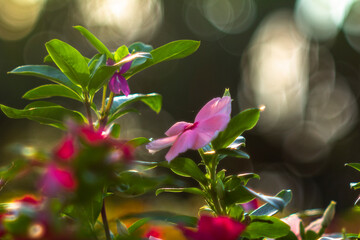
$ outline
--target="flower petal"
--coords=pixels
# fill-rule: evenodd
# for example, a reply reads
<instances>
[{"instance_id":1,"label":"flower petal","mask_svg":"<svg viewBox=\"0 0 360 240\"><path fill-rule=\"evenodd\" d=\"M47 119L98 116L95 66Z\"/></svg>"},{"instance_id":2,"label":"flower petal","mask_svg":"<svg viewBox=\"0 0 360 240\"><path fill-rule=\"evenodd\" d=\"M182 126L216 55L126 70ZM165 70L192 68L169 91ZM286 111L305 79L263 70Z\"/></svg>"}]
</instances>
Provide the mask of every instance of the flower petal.
<instances>
[{"instance_id":1,"label":"flower petal","mask_svg":"<svg viewBox=\"0 0 360 240\"><path fill-rule=\"evenodd\" d=\"M118 77L120 75L116 72L111 78L109 82L109 87L110 91L111 91L116 94L120 94L121 92L121 90L120 81Z\"/></svg>"},{"instance_id":2,"label":"flower petal","mask_svg":"<svg viewBox=\"0 0 360 240\"><path fill-rule=\"evenodd\" d=\"M120 85L120 90L125 94L123 95L127 96L131 93L130 92L129 86L127 81L122 75L118 75L118 77Z\"/></svg>"},{"instance_id":3,"label":"flower petal","mask_svg":"<svg viewBox=\"0 0 360 240\"><path fill-rule=\"evenodd\" d=\"M126 63L120 67L119 73L122 74L126 73L130 68L132 64L132 61Z\"/></svg>"},{"instance_id":4,"label":"flower petal","mask_svg":"<svg viewBox=\"0 0 360 240\"><path fill-rule=\"evenodd\" d=\"M188 123L188 122L181 121L176 123L168 129L165 133L165 135L170 136L178 135L179 134L184 131L184 129L192 125L192 123Z\"/></svg>"},{"instance_id":5,"label":"flower petal","mask_svg":"<svg viewBox=\"0 0 360 240\"><path fill-rule=\"evenodd\" d=\"M152 152L152 154L160 150L170 146L175 142L178 136L179 135L175 135L175 136L168 137L155 140L146 145L146 149L148 149L151 154Z\"/></svg>"},{"instance_id":6,"label":"flower petal","mask_svg":"<svg viewBox=\"0 0 360 240\"><path fill-rule=\"evenodd\" d=\"M231 99L228 95L224 97L220 98L215 98L210 101L200 110L195 119L195 122L200 122L212 117L216 115L230 115L231 111Z\"/></svg>"},{"instance_id":7,"label":"flower petal","mask_svg":"<svg viewBox=\"0 0 360 240\"><path fill-rule=\"evenodd\" d=\"M191 149L195 142L197 138L197 134L196 132L192 130L189 130L179 135L173 145L168 152L165 157L167 161L171 161L173 159L178 155L181 153L185 152L186 150Z\"/></svg>"}]
</instances>

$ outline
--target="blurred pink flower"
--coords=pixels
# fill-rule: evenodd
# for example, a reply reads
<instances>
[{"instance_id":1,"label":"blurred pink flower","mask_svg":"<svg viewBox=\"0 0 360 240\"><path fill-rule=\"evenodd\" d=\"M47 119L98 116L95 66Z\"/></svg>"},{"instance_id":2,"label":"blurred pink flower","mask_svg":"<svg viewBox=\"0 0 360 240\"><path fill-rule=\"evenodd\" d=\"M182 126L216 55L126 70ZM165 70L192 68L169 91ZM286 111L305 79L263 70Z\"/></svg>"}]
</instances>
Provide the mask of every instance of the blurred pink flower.
<instances>
[{"instance_id":1,"label":"blurred pink flower","mask_svg":"<svg viewBox=\"0 0 360 240\"><path fill-rule=\"evenodd\" d=\"M241 205L245 212L250 212L258 208L259 206L259 202L256 198L251 201L243 204L241 204Z\"/></svg>"},{"instance_id":2,"label":"blurred pink flower","mask_svg":"<svg viewBox=\"0 0 360 240\"><path fill-rule=\"evenodd\" d=\"M60 143L59 146L55 148L55 156L60 159L63 160L67 161L73 158L76 153L77 150L75 146L75 141L74 137L70 136L66 136Z\"/></svg>"},{"instance_id":3,"label":"blurred pink flower","mask_svg":"<svg viewBox=\"0 0 360 240\"><path fill-rule=\"evenodd\" d=\"M247 226L228 217L223 216L215 217L208 216L202 215L198 223L198 228L196 232L180 226L180 228L185 236L190 240L237 240L240 235L245 229Z\"/></svg>"},{"instance_id":4,"label":"blurred pink flower","mask_svg":"<svg viewBox=\"0 0 360 240\"><path fill-rule=\"evenodd\" d=\"M212 141L220 131L224 130L230 120L231 106L231 98L227 96L220 98L221 97L215 98L210 101L200 110L195 119L194 123L183 122L177 122L165 132L168 137L155 140L146 145L146 147L150 153L154 153L159 150L171 146L169 151L165 157L167 161L171 161L173 159L179 154L189 149L197 150L203 147Z\"/></svg>"},{"instance_id":5,"label":"blurred pink flower","mask_svg":"<svg viewBox=\"0 0 360 240\"><path fill-rule=\"evenodd\" d=\"M70 192L74 191L76 189L77 183L73 174L70 170L64 169L59 167L54 164L49 164L43 177L41 180L40 185L41 191L42 191L44 195L52 197L57 196L65 191Z\"/></svg>"}]
</instances>

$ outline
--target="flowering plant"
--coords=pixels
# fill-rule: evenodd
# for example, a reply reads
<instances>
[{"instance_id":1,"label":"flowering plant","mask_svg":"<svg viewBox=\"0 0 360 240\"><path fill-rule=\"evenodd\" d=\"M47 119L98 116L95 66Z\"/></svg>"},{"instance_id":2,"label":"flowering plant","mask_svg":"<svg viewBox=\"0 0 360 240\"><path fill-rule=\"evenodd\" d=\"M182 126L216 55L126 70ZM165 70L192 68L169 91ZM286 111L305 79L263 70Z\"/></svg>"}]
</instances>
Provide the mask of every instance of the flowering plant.
<instances>
[{"instance_id":1,"label":"flowering plant","mask_svg":"<svg viewBox=\"0 0 360 240\"><path fill-rule=\"evenodd\" d=\"M223 96L212 99L198 112L193 123L177 122L165 132L167 137L151 141L146 138L120 139L120 126L115 120L135 110L126 108L134 102L143 102L157 113L161 110L162 98L158 93L131 94L128 80L134 75L147 68L164 61L184 58L196 51L200 43L192 40L178 40L155 49L143 43L133 43L129 47L122 45L113 53L97 38L84 27L75 27L94 47L99 52L91 58L84 57L78 50L56 38L45 44L48 54L43 61L57 65L28 65L15 68L10 74L28 75L47 79L54 83L39 86L25 93L24 99L36 100L53 97L64 97L83 103L85 114L48 101L34 101L21 110L0 104L1 110L10 118L25 118L64 130L63 137L51 151L21 151L21 156L0 171L1 185L30 173L36 173L37 179L34 183L36 197L25 197L2 205L0 217L0 235L6 239L161 239L161 234L142 234L142 227L153 220L159 220L173 224L190 240L224 240L273 238L280 239L294 239L297 233L287 221L273 216L287 205L293 196L290 190L283 190L274 196L267 196L247 187L248 181L261 178L255 173L226 174L226 169L219 170L219 163L226 158L250 158L243 150L245 139L242 134L255 126L260 116L260 108L246 109L231 118L231 96L229 90L225 90ZM171 212L148 212L129 214L116 221L116 231L110 226L105 205L107 196L113 195L135 197L155 189L157 195L164 192L183 192L197 195L203 198L205 205L199 209L200 218L175 214ZM194 179L199 185L192 187L181 187L169 176L154 176L150 170L155 167L169 168L177 175ZM170 147L164 161L151 162L137 159L136 148L144 144L151 153ZM200 162L179 155L190 149L199 151ZM249 210L245 205L258 198L263 204ZM138 218L132 225L127 226L121 221L126 218ZM102 90L100 105L95 104L94 97ZM315 236L321 237L323 230ZM19 147L23 150L29 147ZM332 219L326 216L328 222Z\"/></svg>"}]
</instances>

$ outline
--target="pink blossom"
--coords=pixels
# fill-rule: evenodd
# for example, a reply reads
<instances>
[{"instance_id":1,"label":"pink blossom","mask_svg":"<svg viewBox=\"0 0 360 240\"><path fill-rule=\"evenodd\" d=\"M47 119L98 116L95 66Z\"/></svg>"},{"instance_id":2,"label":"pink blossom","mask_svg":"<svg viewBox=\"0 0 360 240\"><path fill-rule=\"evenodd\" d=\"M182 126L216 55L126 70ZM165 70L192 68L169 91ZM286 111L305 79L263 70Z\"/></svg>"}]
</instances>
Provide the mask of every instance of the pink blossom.
<instances>
[{"instance_id":1,"label":"pink blossom","mask_svg":"<svg viewBox=\"0 0 360 240\"><path fill-rule=\"evenodd\" d=\"M259 206L259 200L257 200L256 198L251 201L243 204L241 204L241 205L245 212L249 212L254 210L258 208Z\"/></svg>"},{"instance_id":2,"label":"pink blossom","mask_svg":"<svg viewBox=\"0 0 360 240\"><path fill-rule=\"evenodd\" d=\"M120 94L122 91L126 97L127 96L130 94L130 89L128 84L127 81L123 75L124 74L130 69L132 62L133 61L127 62L125 64L121 66L119 70L115 72L111 78L109 84L109 90L116 94ZM108 64L111 64L110 60L109 62L108 60ZM130 54L127 56L131 56Z\"/></svg>"},{"instance_id":3,"label":"pink blossom","mask_svg":"<svg viewBox=\"0 0 360 240\"><path fill-rule=\"evenodd\" d=\"M194 123L183 122L178 122L168 129L166 133L165 133L168 137L152 141L146 147L150 153L154 153L159 150L171 146L169 151L165 157L167 161L171 161L173 159L179 154L189 149L197 150L203 147L212 141L217 136L220 131L224 130L230 120L231 106L231 98L227 96L220 98L221 97L215 98L208 102L199 112L196 116Z\"/></svg>"},{"instance_id":4,"label":"pink blossom","mask_svg":"<svg viewBox=\"0 0 360 240\"><path fill-rule=\"evenodd\" d=\"M54 164L50 164L47 168L45 173L42 179L41 178L40 186L41 190L45 195L53 197L58 195L64 192L64 191L71 192L75 190L77 185L77 183L73 174L70 170L62 168L59 167Z\"/></svg>"},{"instance_id":5,"label":"pink blossom","mask_svg":"<svg viewBox=\"0 0 360 240\"><path fill-rule=\"evenodd\" d=\"M73 137L71 136L66 136L60 143L58 147L56 148L55 149L55 156L62 160L68 161L69 160L73 158L76 153L77 150L75 146L75 142Z\"/></svg>"},{"instance_id":6,"label":"pink blossom","mask_svg":"<svg viewBox=\"0 0 360 240\"><path fill-rule=\"evenodd\" d=\"M202 215L198 223L198 227L197 231L193 231L183 227L180 228L185 236L190 240L237 240L241 233L245 230L246 227L247 226L230 218L225 216L214 217Z\"/></svg>"}]
</instances>

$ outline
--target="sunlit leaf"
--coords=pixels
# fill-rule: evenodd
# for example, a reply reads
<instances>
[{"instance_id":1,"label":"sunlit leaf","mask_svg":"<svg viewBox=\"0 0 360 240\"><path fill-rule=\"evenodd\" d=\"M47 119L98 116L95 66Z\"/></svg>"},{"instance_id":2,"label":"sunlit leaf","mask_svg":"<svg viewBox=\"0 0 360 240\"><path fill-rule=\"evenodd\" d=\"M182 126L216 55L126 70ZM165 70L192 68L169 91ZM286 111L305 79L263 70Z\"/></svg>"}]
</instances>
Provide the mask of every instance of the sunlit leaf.
<instances>
[{"instance_id":1,"label":"sunlit leaf","mask_svg":"<svg viewBox=\"0 0 360 240\"><path fill-rule=\"evenodd\" d=\"M74 28L78 30L93 46L97 49L99 53L106 54L107 58L113 58L113 56L107 47L95 36L88 30L85 28L81 26L74 26Z\"/></svg>"},{"instance_id":2,"label":"sunlit leaf","mask_svg":"<svg viewBox=\"0 0 360 240\"><path fill-rule=\"evenodd\" d=\"M252 109L248 109L241 112L237 115L231 119L228 125L224 131L220 132L218 136L212 141L213 148L216 150L224 148L226 148L236 140L244 131L252 129L256 124L259 118L260 114L260 110L256 108Z\"/></svg>"},{"instance_id":3,"label":"sunlit leaf","mask_svg":"<svg viewBox=\"0 0 360 240\"><path fill-rule=\"evenodd\" d=\"M250 215L259 216L264 215L271 216L275 214L279 211L279 208L276 207L269 203L265 203L265 204L254 210ZM276 194L275 198L276 197L282 199L284 203L284 207L285 206L290 202L292 198L292 194L291 190L283 190Z\"/></svg>"},{"instance_id":4,"label":"sunlit leaf","mask_svg":"<svg viewBox=\"0 0 360 240\"><path fill-rule=\"evenodd\" d=\"M82 86L83 88L87 86L90 76L90 74L87 63L84 58L79 51L74 48L68 44L57 39L53 39L45 44L47 50L49 54L55 63L59 68L74 84Z\"/></svg>"},{"instance_id":5,"label":"sunlit leaf","mask_svg":"<svg viewBox=\"0 0 360 240\"><path fill-rule=\"evenodd\" d=\"M52 84L48 84L50 85L43 85L36 88L30 90L23 95L23 98L31 100L41 99L45 98L56 97L64 97L73 99L78 101L83 102L83 99L75 92L69 88L62 85Z\"/></svg>"},{"instance_id":6,"label":"sunlit leaf","mask_svg":"<svg viewBox=\"0 0 360 240\"><path fill-rule=\"evenodd\" d=\"M269 238L279 238L285 236L289 233L290 229L290 227L285 223L279 219L274 217L268 216L251 216L251 221L244 231L241 236L251 239L259 239L264 237Z\"/></svg>"},{"instance_id":7,"label":"sunlit leaf","mask_svg":"<svg viewBox=\"0 0 360 240\"><path fill-rule=\"evenodd\" d=\"M159 195L160 193L167 192L177 193L181 192L190 193L192 194L204 196L204 192L198 188L192 187L190 188L161 188L156 190L156 195Z\"/></svg>"}]
</instances>

